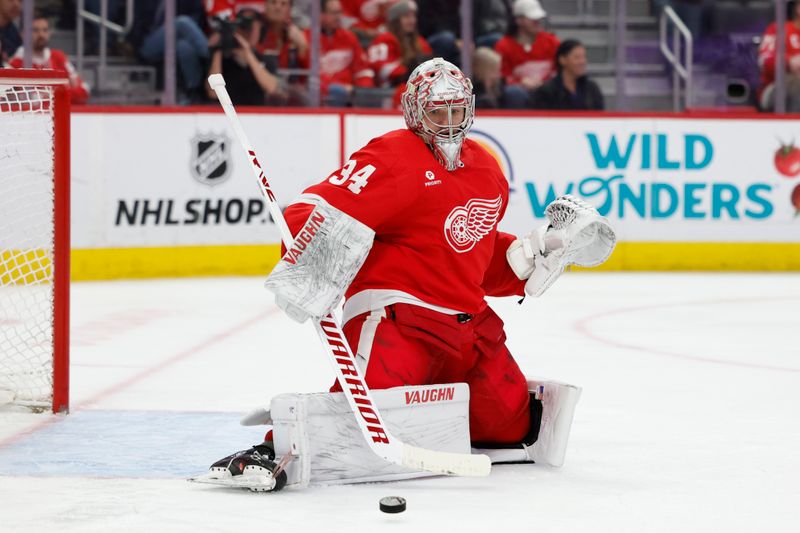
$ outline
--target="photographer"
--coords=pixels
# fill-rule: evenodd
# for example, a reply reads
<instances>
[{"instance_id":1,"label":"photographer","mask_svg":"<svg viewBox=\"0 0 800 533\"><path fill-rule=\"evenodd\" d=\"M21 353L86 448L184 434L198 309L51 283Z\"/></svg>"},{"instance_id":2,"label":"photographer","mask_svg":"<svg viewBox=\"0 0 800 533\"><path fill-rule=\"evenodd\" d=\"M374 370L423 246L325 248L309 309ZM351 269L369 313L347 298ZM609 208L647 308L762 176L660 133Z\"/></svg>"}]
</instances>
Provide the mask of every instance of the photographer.
<instances>
[{"instance_id":1,"label":"photographer","mask_svg":"<svg viewBox=\"0 0 800 533\"><path fill-rule=\"evenodd\" d=\"M263 23L257 12L247 9L242 9L233 21L217 19L215 31L208 40L212 54L209 74L223 73L232 102L236 105L265 105L268 97L272 100L280 95L280 88L278 78L267 69L260 54L254 48L261 38ZM206 83L206 91L210 99L215 98L213 90Z\"/></svg>"}]
</instances>

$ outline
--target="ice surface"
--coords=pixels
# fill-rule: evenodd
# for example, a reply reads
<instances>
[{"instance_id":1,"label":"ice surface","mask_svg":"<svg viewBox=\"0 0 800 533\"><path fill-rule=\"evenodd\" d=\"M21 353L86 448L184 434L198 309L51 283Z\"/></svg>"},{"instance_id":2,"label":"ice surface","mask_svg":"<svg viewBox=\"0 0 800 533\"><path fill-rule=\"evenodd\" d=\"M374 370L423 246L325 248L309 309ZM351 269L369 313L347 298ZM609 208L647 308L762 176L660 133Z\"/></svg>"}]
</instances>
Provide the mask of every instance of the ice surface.
<instances>
[{"instance_id":1,"label":"ice surface","mask_svg":"<svg viewBox=\"0 0 800 533\"><path fill-rule=\"evenodd\" d=\"M0 531L292 531L507 531L606 531L621 532L798 531L800 514L800 274L567 274L539 301L492 300L505 322L510 346L524 372L582 385L565 467L556 470L536 465L496 466L490 478L437 478L381 484L328 487L260 494L190 484L183 479L221 457L259 441L262 430L238 426L239 416L277 393L325 390L333 376L310 325L298 325L280 315L258 278L73 283L72 320L72 415L64 416L0 413ZM406 497L409 509L398 516L379 512L378 499L391 494Z\"/></svg>"}]
</instances>

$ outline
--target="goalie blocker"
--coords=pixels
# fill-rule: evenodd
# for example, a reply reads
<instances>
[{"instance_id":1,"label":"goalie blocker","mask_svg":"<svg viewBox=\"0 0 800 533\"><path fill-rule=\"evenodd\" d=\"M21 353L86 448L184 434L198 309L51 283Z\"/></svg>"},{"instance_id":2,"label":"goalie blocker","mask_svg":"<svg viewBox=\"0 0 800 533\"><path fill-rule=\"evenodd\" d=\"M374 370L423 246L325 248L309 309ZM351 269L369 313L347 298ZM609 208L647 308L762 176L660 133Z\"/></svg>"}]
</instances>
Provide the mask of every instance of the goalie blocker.
<instances>
[{"instance_id":1,"label":"goalie blocker","mask_svg":"<svg viewBox=\"0 0 800 533\"><path fill-rule=\"evenodd\" d=\"M539 463L552 466L563 466L572 420L581 389L575 386L548 380L529 378L528 385L531 396L531 431L520 444L478 448L481 444L469 442L469 387L464 383L401 387L373 391L374 398L391 432L410 444L438 451L461 453L485 453L496 463ZM413 470L387 462L373 453L361 438L343 393L315 393L310 394L283 394L273 398L269 409L256 409L241 420L242 425L272 425L272 442L252 449L264 454L264 445L272 452L274 460L285 466L286 486L297 488L313 485L392 481L436 475ZM192 481L260 490L274 486L271 474L241 476L224 469L214 468L209 472Z\"/></svg>"},{"instance_id":2,"label":"goalie blocker","mask_svg":"<svg viewBox=\"0 0 800 533\"><path fill-rule=\"evenodd\" d=\"M366 259L374 240L374 231L357 220L319 198L314 198L315 207L288 249L266 280L265 287L275 294L275 302L290 318L301 323L311 317L318 320L332 310L339 302Z\"/></svg>"}]
</instances>

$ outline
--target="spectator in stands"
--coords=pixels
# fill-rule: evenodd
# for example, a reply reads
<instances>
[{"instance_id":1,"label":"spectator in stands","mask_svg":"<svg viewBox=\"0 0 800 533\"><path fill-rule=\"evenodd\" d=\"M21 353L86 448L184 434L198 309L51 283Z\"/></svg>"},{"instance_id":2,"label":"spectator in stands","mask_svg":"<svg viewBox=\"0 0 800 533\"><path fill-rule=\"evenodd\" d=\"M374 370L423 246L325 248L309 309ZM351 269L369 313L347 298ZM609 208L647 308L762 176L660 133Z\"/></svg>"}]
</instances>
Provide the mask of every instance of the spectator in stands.
<instances>
[{"instance_id":1,"label":"spectator in stands","mask_svg":"<svg viewBox=\"0 0 800 533\"><path fill-rule=\"evenodd\" d=\"M510 2L507 0L477 0L473 2L473 19L475 43L475 47L486 47L493 48L508 30L511 17L511 11L509 7Z\"/></svg>"},{"instance_id":2,"label":"spectator in stands","mask_svg":"<svg viewBox=\"0 0 800 533\"><path fill-rule=\"evenodd\" d=\"M321 0L321 13L320 24L321 34L320 73L321 91L326 104L337 107L344 107L350 103L354 86L363 87L374 87L374 74L367 61L366 55L355 34L342 28L342 4L340 0ZM306 39L311 42L310 28L306 33Z\"/></svg>"},{"instance_id":3,"label":"spectator in stands","mask_svg":"<svg viewBox=\"0 0 800 533\"><path fill-rule=\"evenodd\" d=\"M514 18L507 35L497 42L495 49L502 57L502 72L506 82L505 97L507 106L513 108L525 108L529 105L531 93L554 75L556 71L555 57L560 42L557 37L543 30L543 21L547 15L538 0L516 0L512 8Z\"/></svg>"},{"instance_id":4,"label":"spectator in stands","mask_svg":"<svg viewBox=\"0 0 800 533\"><path fill-rule=\"evenodd\" d=\"M241 10L246 10L257 13L259 16L263 16L265 0L204 0L204 7L209 20L209 25L215 19L233 20Z\"/></svg>"},{"instance_id":5,"label":"spectator in stands","mask_svg":"<svg viewBox=\"0 0 800 533\"><path fill-rule=\"evenodd\" d=\"M164 25L165 1L176 1L176 16L175 23L177 68L180 72L185 93L180 99L187 103L201 99L203 95L203 76L206 71L206 62L209 56L208 43L204 30L206 19L201 0L136 0L133 25L128 37L141 59L150 64L157 64L163 62L165 47L165 32Z\"/></svg>"},{"instance_id":6,"label":"spectator in stands","mask_svg":"<svg viewBox=\"0 0 800 533\"><path fill-rule=\"evenodd\" d=\"M7 63L4 59L5 56L3 51L3 47L2 40L0 40L0 68L9 68L9 67Z\"/></svg>"},{"instance_id":7,"label":"spectator in stands","mask_svg":"<svg viewBox=\"0 0 800 533\"><path fill-rule=\"evenodd\" d=\"M205 0L204 5L204 9L208 20L209 26L214 27L216 20L226 20L233 19L236 14L236 2L233 0Z\"/></svg>"},{"instance_id":8,"label":"spectator in stands","mask_svg":"<svg viewBox=\"0 0 800 533\"><path fill-rule=\"evenodd\" d=\"M265 30L256 50L264 55L269 64L277 65L279 77L281 75L280 69L297 69L304 70L308 68L309 45L304 32L292 20L292 0L266 0L264 6ZM282 85L285 89L279 99L272 99L269 103L273 105L282 105L303 106L308 104L308 94L306 84L307 77L295 73L282 76Z\"/></svg>"},{"instance_id":9,"label":"spectator in stands","mask_svg":"<svg viewBox=\"0 0 800 533\"><path fill-rule=\"evenodd\" d=\"M220 27L221 31L213 33L208 40L212 54L209 74L221 73L225 76L227 90L234 105L254 106L265 105L269 98L276 99L280 97L281 90L279 81L275 74L269 71L262 56L255 50L260 38L263 26L263 21L258 13L249 9L241 9L235 19ZM206 83L206 91L208 98L215 99L214 91ZM234 25L236 30L230 31Z\"/></svg>"},{"instance_id":10,"label":"spectator in stands","mask_svg":"<svg viewBox=\"0 0 800 533\"><path fill-rule=\"evenodd\" d=\"M264 14L266 22L265 32L258 48L261 53L275 57L279 68L307 68L307 64L302 63L301 59L308 56L308 41L303 31L291 20L292 0L266 0Z\"/></svg>"},{"instance_id":11,"label":"spectator in stands","mask_svg":"<svg viewBox=\"0 0 800 533\"><path fill-rule=\"evenodd\" d=\"M478 47L473 56L473 74L472 78L475 97L475 104L477 108L495 109L504 107L504 99L503 95L504 83L501 70L502 57L490 47Z\"/></svg>"},{"instance_id":12,"label":"spectator in stands","mask_svg":"<svg viewBox=\"0 0 800 533\"><path fill-rule=\"evenodd\" d=\"M435 57L440 57L456 65L460 64L461 41L460 36L461 25L460 8L461 0L419 0L419 32L426 40L430 46Z\"/></svg>"},{"instance_id":13,"label":"spectator in stands","mask_svg":"<svg viewBox=\"0 0 800 533\"><path fill-rule=\"evenodd\" d=\"M427 40L433 51L434 56L441 57L459 66L462 48L460 0L419 0L419 33ZM472 0L473 37L475 47L494 47L508 29L510 14L506 0Z\"/></svg>"},{"instance_id":14,"label":"spectator in stands","mask_svg":"<svg viewBox=\"0 0 800 533\"><path fill-rule=\"evenodd\" d=\"M22 39L14 22L20 15L22 8L22 0L0 0L0 45L4 55L0 55L0 63L7 61L15 52L18 47L22 45Z\"/></svg>"},{"instance_id":15,"label":"spectator in stands","mask_svg":"<svg viewBox=\"0 0 800 533\"><path fill-rule=\"evenodd\" d=\"M387 11L388 31L381 34L375 39L368 49L368 57L375 75L376 85L382 87L395 87L402 86L411 71L418 65L431 57L432 52L430 47L424 38L420 36L417 27L417 7L415 2L410 0L401 0L395 4Z\"/></svg>"},{"instance_id":16,"label":"spectator in stands","mask_svg":"<svg viewBox=\"0 0 800 533\"><path fill-rule=\"evenodd\" d=\"M48 48L51 34L48 19L36 12L33 19L32 26L32 67L36 69L50 69L67 73L69 77L71 104L85 104L89 97L89 88L82 80L64 52L57 49ZM14 55L9 61L9 66L13 68L24 68L24 47L19 47Z\"/></svg>"},{"instance_id":17,"label":"spectator in stands","mask_svg":"<svg viewBox=\"0 0 800 533\"><path fill-rule=\"evenodd\" d=\"M386 30L386 11L399 0L342 0L342 5L345 16L353 22L349 25L349 29L355 33L359 39L362 47L367 48L374 38Z\"/></svg>"},{"instance_id":18,"label":"spectator in stands","mask_svg":"<svg viewBox=\"0 0 800 533\"><path fill-rule=\"evenodd\" d=\"M586 76L587 65L586 50L580 41L569 39L560 44L556 54L558 65L558 74L538 88L533 94L532 107L536 109L567 110L602 110L604 106L603 96L597 84Z\"/></svg>"},{"instance_id":19,"label":"spectator in stands","mask_svg":"<svg viewBox=\"0 0 800 533\"><path fill-rule=\"evenodd\" d=\"M786 94L786 110L790 112L800 112L800 2L788 2L789 11L785 28L785 60L783 68L786 72L785 80ZM767 27L759 48L758 61L761 72L761 83L757 94L759 107L762 111L775 111L775 83L777 47L776 36L777 28L774 22Z\"/></svg>"}]
</instances>

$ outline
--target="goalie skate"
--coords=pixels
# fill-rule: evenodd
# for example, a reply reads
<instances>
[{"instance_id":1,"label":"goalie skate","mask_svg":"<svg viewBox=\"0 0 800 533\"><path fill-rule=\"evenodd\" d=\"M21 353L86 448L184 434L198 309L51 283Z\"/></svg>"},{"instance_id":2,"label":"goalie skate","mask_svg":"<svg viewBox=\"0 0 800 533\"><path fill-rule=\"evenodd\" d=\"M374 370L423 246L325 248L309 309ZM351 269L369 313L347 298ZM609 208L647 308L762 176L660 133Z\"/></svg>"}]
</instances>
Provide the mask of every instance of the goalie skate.
<instances>
[{"instance_id":1,"label":"goalie skate","mask_svg":"<svg viewBox=\"0 0 800 533\"><path fill-rule=\"evenodd\" d=\"M244 488L256 492L268 492L279 491L286 485L287 475L283 470L284 460L277 464L273 461L275 456L271 442L267 442L233 454L214 463L206 474L190 478L190 482L202 483L235 488Z\"/></svg>"}]
</instances>

